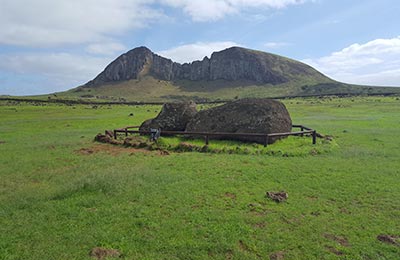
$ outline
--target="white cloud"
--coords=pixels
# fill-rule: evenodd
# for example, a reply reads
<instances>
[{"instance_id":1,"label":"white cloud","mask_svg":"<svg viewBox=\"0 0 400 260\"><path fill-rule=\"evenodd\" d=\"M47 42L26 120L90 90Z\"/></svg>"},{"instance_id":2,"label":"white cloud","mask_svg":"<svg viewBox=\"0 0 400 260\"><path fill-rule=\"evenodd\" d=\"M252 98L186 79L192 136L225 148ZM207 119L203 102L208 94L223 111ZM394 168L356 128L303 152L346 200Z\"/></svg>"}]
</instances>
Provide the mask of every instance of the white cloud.
<instances>
[{"instance_id":1,"label":"white cloud","mask_svg":"<svg viewBox=\"0 0 400 260\"><path fill-rule=\"evenodd\" d=\"M32 82L27 82L31 87L30 91L22 93L19 90L25 86L16 86L14 90L10 90L9 84L2 86L6 89L0 92L20 95L23 94L33 94L46 93L46 90L59 91L69 89L85 83L90 79L95 77L111 60L107 58L97 58L89 56L82 56L65 53L54 53L48 54L28 53L15 55L10 54L0 55L0 72L7 72L12 74L19 80L26 78L31 78L36 85L32 87Z\"/></svg>"},{"instance_id":2,"label":"white cloud","mask_svg":"<svg viewBox=\"0 0 400 260\"><path fill-rule=\"evenodd\" d=\"M160 12L148 6L152 1L138 0L39 0L32 1L15 0L0 0L0 44L4 44L25 46L44 47L65 44L88 43L106 40L110 37L123 33L129 30L146 26L153 20L163 16Z\"/></svg>"},{"instance_id":3,"label":"white cloud","mask_svg":"<svg viewBox=\"0 0 400 260\"><path fill-rule=\"evenodd\" d=\"M161 56L172 59L173 61L181 63L190 62L197 60L202 60L205 56L209 57L214 51L218 51L234 46L240 46L240 44L234 42L228 41L224 41L220 42L199 42L191 44L182 45L174 48L156 52Z\"/></svg>"},{"instance_id":4,"label":"white cloud","mask_svg":"<svg viewBox=\"0 0 400 260\"><path fill-rule=\"evenodd\" d=\"M337 80L349 83L360 84L373 85L400 86L400 36L392 39L376 39L363 44L353 44L337 52L332 53L328 56L315 59L306 59L304 61L327 75Z\"/></svg>"},{"instance_id":5,"label":"white cloud","mask_svg":"<svg viewBox=\"0 0 400 260\"><path fill-rule=\"evenodd\" d=\"M119 53L127 49L123 44L116 42L107 42L105 43L94 43L87 46L86 50L87 52L92 54L109 55L114 55L115 53Z\"/></svg>"},{"instance_id":6,"label":"white cloud","mask_svg":"<svg viewBox=\"0 0 400 260\"><path fill-rule=\"evenodd\" d=\"M313 1L311 0L160 0L161 3L177 8L182 8L185 13L191 16L194 21L213 21L218 20L228 15L232 14L237 13L244 9L255 8L264 8L279 9L284 8L290 5L298 4L302 4L308 1Z\"/></svg>"},{"instance_id":7,"label":"white cloud","mask_svg":"<svg viewBox=\"0 0 400 260\"><path fill-rule=\"evenodd\" d=\"M116 36L138 28L143 28L153 22L166 17L162 8L169 7L180 8L195 21L213 21L221 19L230 14L238 13L242 10L263 8L278 9L312 0L56 0L37 0L33 1L21 0L0 0L0 44L35 47L46 47L66 44L89 43L95 43L101 41L109 41Z\"/></svg>"}]
</instances>

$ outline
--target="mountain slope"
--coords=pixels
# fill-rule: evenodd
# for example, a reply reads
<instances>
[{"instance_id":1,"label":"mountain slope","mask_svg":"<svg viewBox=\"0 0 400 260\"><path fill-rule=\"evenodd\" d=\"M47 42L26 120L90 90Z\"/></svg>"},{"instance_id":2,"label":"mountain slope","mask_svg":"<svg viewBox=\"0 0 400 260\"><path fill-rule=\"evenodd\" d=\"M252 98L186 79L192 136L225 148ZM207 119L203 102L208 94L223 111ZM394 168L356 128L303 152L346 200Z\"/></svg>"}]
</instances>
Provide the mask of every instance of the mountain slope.
<instances>
[{"instance_id":1,"label":"mountain slope","mask_svg":"<svg viewBox=\"0 0 400 260\"><path fill-rule=\"evenodd\" d=\"M311 95L336 94L359 94L395 92L400 90L395 88L377 88L351 85L334 81L306 64L284 57L264 52L237 47L232 47L212 54L210 58L206 57L202 60L181 64L160 56L145 47L138 47L121 55L111 63L96 77L84 85L70 91L60 94L65 96L88 97L103 99L122 99L137 101L159 101L189 99L201 100L201 101L250 97L265 97Z\"/></svg>"}]
</instances>

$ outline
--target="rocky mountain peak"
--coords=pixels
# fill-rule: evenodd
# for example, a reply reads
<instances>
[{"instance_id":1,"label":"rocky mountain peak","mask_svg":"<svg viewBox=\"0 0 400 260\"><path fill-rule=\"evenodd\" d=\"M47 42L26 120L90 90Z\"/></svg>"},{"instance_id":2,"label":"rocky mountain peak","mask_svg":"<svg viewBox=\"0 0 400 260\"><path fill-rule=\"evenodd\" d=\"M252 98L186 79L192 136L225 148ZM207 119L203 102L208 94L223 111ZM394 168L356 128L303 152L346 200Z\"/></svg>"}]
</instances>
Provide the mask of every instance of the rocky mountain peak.
<instances>
[{"instance_id":1,"label":"rocky mountain peak","mask_svg":"<svg viewBox=\"0 0 400 260\"><path fill-rule=\"evenodd\" d=\"M174 81L184 80L199 81L206 81L223 80L234 81L241 80L252 81L256 84L279 84L287 82L293 77L297 75L320 75L317 71L302 63L276 55L235 46L224 50L212 53L211 58L205 57L200 61L194 61L190 63L179 64L169 59L159 56L146 47L142 46L131 50L120 56L106 67L95 79L87 83L85 86L98 86L111 83L136 79L149 75L159 80Z\"/></svg>"}]
</instances>

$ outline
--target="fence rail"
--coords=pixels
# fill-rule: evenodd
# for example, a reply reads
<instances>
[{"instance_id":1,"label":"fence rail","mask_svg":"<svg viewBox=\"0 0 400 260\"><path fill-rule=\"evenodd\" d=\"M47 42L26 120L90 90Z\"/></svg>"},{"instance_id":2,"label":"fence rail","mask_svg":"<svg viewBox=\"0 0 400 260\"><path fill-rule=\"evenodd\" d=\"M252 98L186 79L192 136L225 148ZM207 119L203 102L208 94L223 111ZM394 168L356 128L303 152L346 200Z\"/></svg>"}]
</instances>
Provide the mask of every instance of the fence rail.
<instances>
[{"instance_id":1,"label":"fence rail","mask_svg":"<svg viewBox=\"0 0 400 260\"><path fill-rule=\"evenodd\" d=\"M264 148L268 145L269 138L275 137L290 136L298 136L311 135L312 139L312 144L316 144L316 140L317 134L316 130L310 128L303 125L292 125L293 128L300 128L300 131L293 132L275 133L266 134L260 133L239 133L217 132L199 132L177 131L161 131L161 135L181 135L196 136L200 136L204 137L206 145L209 145L209 136L231 137L235 136L240 137L260 137L263 141ZM126 137L129 134L147 134L149 135L153 133L150 131L140 131L138 126L129 126L113 130L113 135L116 140L118 133L123 133ZM138 129L136 130L129 130L131 129Z\"/></svg>"}]
</instances>

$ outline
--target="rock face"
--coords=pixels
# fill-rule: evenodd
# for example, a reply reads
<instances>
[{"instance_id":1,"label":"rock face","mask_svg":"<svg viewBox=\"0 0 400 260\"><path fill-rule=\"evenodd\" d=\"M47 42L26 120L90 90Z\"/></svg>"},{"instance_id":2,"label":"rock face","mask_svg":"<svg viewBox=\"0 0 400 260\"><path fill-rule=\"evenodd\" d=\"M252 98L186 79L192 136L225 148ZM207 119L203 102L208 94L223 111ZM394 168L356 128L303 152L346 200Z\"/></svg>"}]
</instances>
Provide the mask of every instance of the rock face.
<instances>
[{"instance_id":1,"label":"rock face","mask_svg":"<svg viewBox=\"0 0 400 260\"><path fill-rule=\"evenodd\" d=\"M191 131L240 133L271 133L290 132L292 127L292 122L289 114L283 103L269 99L243 99L237 101L231 102L221 106L198 112L186 126L186 131ZM263 143L263 139L258 137L243 137L231 136L229 137L216 137L216 139L226 139L247 141ZM269 144L274 142L279 138L269 138Z\"/></svg>"},{"instance_id":2,"label":"rock face","mask_svg":"<svg viewBox=\"0 0 400 260\"><path fill-rule=\"evenodd\" d=\"M195 61L191 63L180 64L166 58L160 56L154 53L146 47L138 47L120 56L110 64L94 79L85 85L93 87L111 83L135 79L139 79L144 76L149 75L159 80L174 81L182 80L201 81L226 80L230 81L243 80L253 81L256 84L279 84L287 82L293 77L297 75L306 76L321 76L321 74L306 64L268 53L246 49L239 47L232 47L222 51L212 53L210 58L206 57L201 61Z\"/></svg>"},{"instance_id":3,"label":"rock face","mask_svg":"<svg viewBox=\"0 0 400 260\"><path fill-rule=\"evenodd\" d=\"M162 130L173 131L184 131L188 122L197 114L196 103L189 101L191 102L173 103L168 103L164 104L161 111L156 118L147 120L143 122L139 129L141 131L149 131L151 127L156 129L161 128Z\"/></svg>"}]
</instances>

